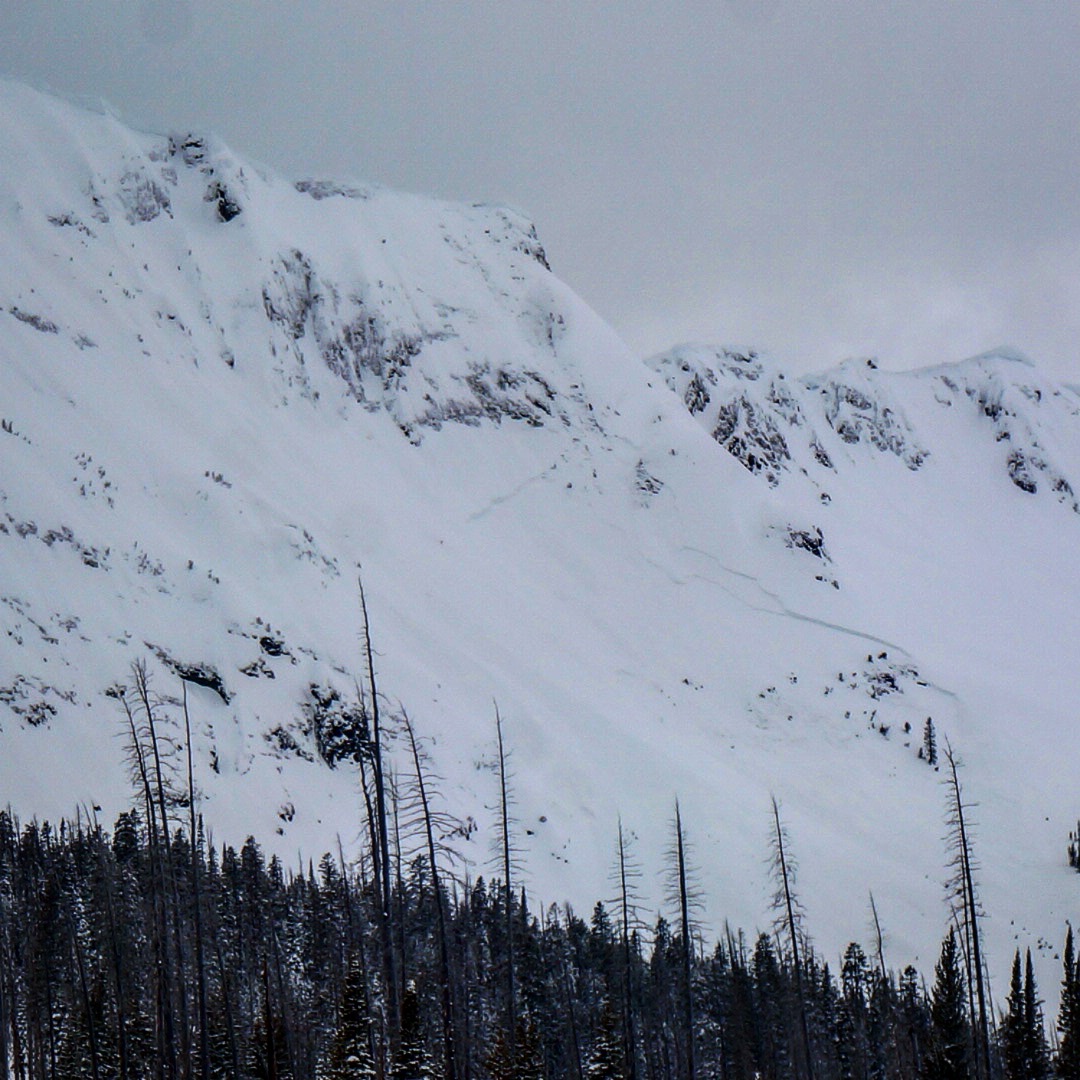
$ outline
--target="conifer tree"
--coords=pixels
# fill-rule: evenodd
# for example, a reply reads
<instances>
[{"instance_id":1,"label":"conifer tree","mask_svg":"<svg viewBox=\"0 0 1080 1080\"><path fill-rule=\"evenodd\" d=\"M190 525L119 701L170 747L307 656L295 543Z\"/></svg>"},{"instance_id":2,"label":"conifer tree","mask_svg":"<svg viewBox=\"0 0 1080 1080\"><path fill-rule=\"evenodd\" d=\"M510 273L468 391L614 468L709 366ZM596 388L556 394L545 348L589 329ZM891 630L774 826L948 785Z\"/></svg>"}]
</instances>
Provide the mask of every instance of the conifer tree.
<instances>
[{"instance_id":1,"label":"conifer tree","mask_svg":"<svg viewBox=\"0 0 1080 1080\"><path fill-rule=\"evenodd\" d=\"M392 1074L393 1080L433 1080L437 1075L437 1071L425 1045L420 1012L420 1004L415 984L410 982L403 993L401 1001L401 1036L393 1061Z\"/></svg>"},{"instance_id":2,"label":"conifer tree","mask_svg":"<svg viewBox=\"0 0 1080 1080\"><path fill-rule=\"evenodd\" d=\"M601 1009L596 1032L589 1054L585 1072L586 1080L626 1080L619 1015L609 1002L605 1001Z\"/></svg>"},{"instance_id":3,"label":"conifer tree","mask_svg":"<svg viewBox=\"0 0 1080 1080\"><path fill-rule=\"evenodd\" d=\"M370 1046L370 1036L366 1005L366 992L363 969L355 956L349 963L345 977L336 1025L323 1068L320 1072L320 1080L371 1080L376 1074Z\"/></svg>"},{"instance_id":4,"label":"conifer tree","mask_svg":"<svg viewBox=\"0 0 1080 1080\"><path fill-rule=\"evenodd\" d=\"M923 1080L969 1080L971 1064L971 1034L966 1007L966 993L955 930L951 929L943 943L939 960L935 968L935 981L931 996L929 1046L924 1062Z\"/></svg>"},{"instance_id":5,"label":"conifer tree","mask_svg":"<svg viewBox=\"0 0 1080 1080\"><path fill-rule=\"evenodd\" d=\"M789 1026L786 1008L788 994L783 975L770 934L761 933L756 940L751 962L754 984L752 1026L754 1042L754 1056L761 1074L777 1077L788 1077L794 1073L793 1049L789 1035Z\"/></svg>"},{"instance_id":6,"label":"conifer tree","mask_svg":"<svg viewBox=\"0 0 1080 1080\"><path fill-rule=\"evenodd\" d=\"M927 762L930 766L936 766L938 759L935 729L932 718L928 716L924 724L923 743L920 754Z\"/></svg>"},{"instance_id":7,"label":"conifer tree","mask_svg":"<svg viewBox=\"0 0 1080 1080\"><path fill-rule=\"evenodd\" d=\"M1033 971L1030 949L1026 953L1025 967L1022 976L1019 949L1014 957L1007 1005L1008 1009L1000 1028L1000 1039L1005 1078L1009 1080L1045 1080L1049 1075L1049 1054L1045 1036L1041 1004L1038 998Z\"/></svg>"},{"instance_id":8,"label":"conifer tree","mask_svg":"<svg viewBox=\"0 0 1080 1080\"><path fill-rule=\"evenodd\" d=\"M1005 1080L1027 1080L1029 1070L1028 1043L1024 1011L1024 993L1019 948L1015 952L1011 971L1010 990L1007 999L1007 1010L1000 1027L1000 1041Z\"/></svg>"},{"instance_id":9,"label":"conifer tree","mask_svg":"<svg viewBox=\"0 0 1080 1080\"><path fill-rule=\"evenodd\" d=\"M503 1028L497 1028L493 1042L484 1063L488 1077L492 1080L542 1080L544 1072L539 1036L535 1026L527 1022L519 1022L514 1037L513 1050Z\"/></svg>"},{"instance_id":10,"label":"conifer tree","mask_svg":"<svg viewBox=\"0 0 1080 1080\"><path fill-rule=\"evenodd\" d=\"M1024 1019L1026 1050L1030 1080L1046 1080L1050 1073L1049 1052L1046 1040L1042 1007L1042 1003L1038 996L1030 949L1026 953L1024 991Z\"/></svg>"},{"instance_id":11,"label":"conifer tree","mask_svg":"<svg viewBox=\"0 0 1080 1080\"><path fill-rule=\"evenodd\" d=\"M909 964L900 975L898 991L898 1018L897 1045L901 1066L910 1066L904 1075L921 1075L924 1050L928 1042L928 1020L924 1006L923 995L920 990L918 972Z\"/></svg>"},{"instance_id":12,"label":"conifer tree","mask_svg":"<svg viewBox=\"0 0 1080 1080\"><path fill-rule=\"evenodd\" d=\"M1056 1073L1060 1080L1080 1080L1080 971L1075 958L1073 933L1071 924L1067 930L1063 962L1063 974L1060 1007L1057 1024L1059 1043L1056 1061Z\"/></svg>"}]
</instances>

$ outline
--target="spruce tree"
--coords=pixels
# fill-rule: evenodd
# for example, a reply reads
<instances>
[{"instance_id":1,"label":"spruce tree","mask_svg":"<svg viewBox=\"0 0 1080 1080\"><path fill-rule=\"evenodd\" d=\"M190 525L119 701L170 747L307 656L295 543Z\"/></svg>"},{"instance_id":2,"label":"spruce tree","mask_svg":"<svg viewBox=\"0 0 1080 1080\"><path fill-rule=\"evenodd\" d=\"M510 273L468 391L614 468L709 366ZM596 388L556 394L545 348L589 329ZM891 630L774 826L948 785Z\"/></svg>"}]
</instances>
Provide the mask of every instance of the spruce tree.
<instances>
[{"instance_id":1,"label":"spruce tree","mask_svg":"<svg viewBox=\"0 0 1080 1080\"><path fill-rule=\"evenodd\" d=\"M492 1080L543 1080L544 1070L539 1035L534 1025L526 1021L519 1022L515 1031L512 1050L505 1031L500 1028L496 1030L495 1036L484 1063L488 1077Z\"/></svg>"},{"instance_id":2,"label":"spruce tree","mask_svg":"<svg viewBox=\"0 0 1080 1080\"><path fill-rule=\"evenodd\" d=\"M1005 1080L1027 1080L1029 1072L1028 1043L1024 1012L1024 995L1019 948L1014 955L1010 983L1010 989L1007 999L1007 1010L1000 1027L1000 1044Z\"/></svg>"},{"instance_id":3,"label":"spruce tree","mask_svg":"<svg viewBox=\"0 0 1080 1080\"><path fill-rule=\"evenodd\" d=\"M348 965L343 987L337 1022L323 1068L320 1072L320 1080L367 1080L375 1077L376 1073L371 1053L369 1025L366 1007L366 990L363 971L358 960L354 957Z\"/></svg>"},{"instance_id":4,"label":"spruce tree","mask_svg":"<svg viewBox=\"0 0 1080 1080\"><path fill-rule=\"evenodd\" d=\"M610 1003L605 1001L601 1010L595 1036L589 1054L585 1072L586 1080L625 1080L626 1076L620 1018Z\"/></svg>"},{"instance_id":5,"label":"spruce tree","mask_svg":"<svg viewBox=\"0 0 1080 1080\"><path fill-rule=\"evenodd\" d=\"M1005 1080L1046 1080L1050 1073L1048 1049L1044 1029L1041 1002L1038 997L1030 951L1027 950L1025 967L1022 977L1019 949L1014 956L1009 994L1007 1000L1008 1011L999 1030Z\"/></svg>"},{"instance_id":6,"label":"spruce tree","mask_svg":"<svg viewBox=\"0 0 1080 1080\"><path fill-rule=\"evenodd\" d=\"M1080 1080L1080 975L1075 958L1072 927L1068 926L1063 963L1063 974L1060 1007L1057 1024L1059 1044L1056 1060L1056 1073L1060 1080Z\"/></svg>"},{"instance_id":7,"label":"spruce tree","mask_svg":"<svg viewBox=\"0 0 1080 1080\"><path fill-rule=\"evenodd\" d=\"M929 1046L924 1062L923 1080L968 1080L971 1072L971 1034L966 1007L966 990L955 932L952 928L943 943L939 960L935 968L935 982L931 996Z\"/></svg>"},{"instance_id":8,"label":"spruce tree","mask_svg":"<svg viewBox=\"0 0 1080 1080\"><path fill-rule=\"evenodd\" d=\"M924 724L923 741L923 745L920 752L921 756L932 766L936 766L938 760L935 729L932 718L928 716Z\"/></svg>"},{"instance_id":9,"label":"spruce tree","mask_svg":"<svg viewBox=\"0 0 1080 1080\"><path fill-rule=\"evenodd\" d=\"M394 1056L392 1071L393 1080L433 1080L437 1075L437 1071L425 1045L421 1022L420 1003L415 985L410 982L401 997L401 1035L399 1045Z\"/></svg>"}]
</instances>

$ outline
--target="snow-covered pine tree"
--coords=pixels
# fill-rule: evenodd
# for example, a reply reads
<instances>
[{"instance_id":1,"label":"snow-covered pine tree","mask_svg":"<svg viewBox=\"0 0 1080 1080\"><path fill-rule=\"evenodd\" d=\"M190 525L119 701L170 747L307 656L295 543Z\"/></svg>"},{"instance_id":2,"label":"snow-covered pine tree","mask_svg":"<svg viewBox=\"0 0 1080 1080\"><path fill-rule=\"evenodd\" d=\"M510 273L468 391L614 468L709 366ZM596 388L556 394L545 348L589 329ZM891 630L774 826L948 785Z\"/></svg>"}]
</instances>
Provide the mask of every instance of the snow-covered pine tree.
<instances>
[{"instance_id":1,"label":"snow-covered pine tree","mask_svg":"<svg viewBox=\"0 0 1080 1080\"><path fill-rule=\"evenodd\" d=\"M1075 958L1073 933L1071 924L1067 930L1063 961L1063 974L1060 1005L1057 1024L1059 1042L1055 1065L1056 1075L1062 1080L1080 1080L1080 972Z\"/></svg>"},{"instance_id":2,"label":"snow-covered pine tree","mask_svg":"<svg viewBox=\"0 0 1080 1080\"><path fill-rule=\"evenodd\" d=\"M620 1018L616 1009L606 1000L601 1007L598 1025L589 1054L584 1075L585 1080L626 1080L626 1074Z\"/></svg>"},{"instance_id":3,"label":"snow-covered pine tree","mask_svg":"<svg viewBox=\"0 0 1080 1080\"><path fill-rule=\"evenodd\" d=\"M1050 1074L1049 1050L1046 1039L1042 1006L1042 1002L1039 998L1034 975L1031 953L1029 948L1026 952L1024 990L1024 1022L1026 1046L1030 1080L1047 1080Z\"/></svg>"},{"instance_id":4,"label":"snow-covered pine tree","mask_svg":"<svg viewBox=\"0 0 1080 1080\"><path fill-rule=\"evenodd\" d=\"M1044 1029L1041 1003L1038 998L1030 950L1027 950L1025 964L1022 975L1019 948L1014 956L1007 1006L1008 1010L1001 1023L999 1037L1005 1080L1046 1080L1050 1073L1048 1049Z\"/></svg>"},{"instance_id":5,"label":"snow-covered pine tree","mask_svg":"<svg viewBox=\"0 0 1080 1080\"><path fill-rule=\"evenodd\" d=\"M924 758L930 766L936 766L938 760L935 729L932 718L928 716L925 721L923 735L923 744L920 750L920 756Z\"/></svg>"},{"instance_id":6,"label":"snow-covered pine tree","mask_svg":"<svg viewBox=\"0 0 1080 1080\"><path fill-rule=\"evenodd\" d=\"M435 1080L439 1073L426 1047L421 1022L419 998L415 984L411 983L404 990L401 1001L401 1033L399 1045L395 1053L392 1068L392 1080Z\"/></svg>"},{"instance_id":7,"label":"snow-covered pine tree","mask_svg":"<svg viewBox=\"0 0 1080 1080\"><path fill-rule=\"evenodd\" d=\"M966 987L955 930L951 928L943 943L939 960L935 968L935 981L931 995L929 1045L924 1061L923 1080L970 1080L972 1064L971 1045L971 1034L966 1005Z\"/></svg>"},{"instance_id":8,"label":"snow-covered pine tree","mask_svg":"<svg viewBox=\"0 0 1080 1080\"><path fill-rule=\"evenodd\" d=\"M1020 954L1018 948L1015 952L1011 971L1010 990L1007 999L1007 1011L1001 1022L999 1033L1000 1048L1005 1080L1027 1080L1028 1070L1027 1043L1024 1013L1024 998Z\"/></svg>"},{"instance_id":9,"label":"snow-covered pine tree","mask_svg":"<svg viewBox=\"0 0 1080 1080\"><path fill-rule=\"evenodd\" d=\"M353 956L347 967L338 1014L337 1023L322 1067L319 1071L319 1080L372 1080L377 1074L371 1052L369 1025L366 1007L366 992L364 972L357 958Z\"/></svg>"}]
</instances>

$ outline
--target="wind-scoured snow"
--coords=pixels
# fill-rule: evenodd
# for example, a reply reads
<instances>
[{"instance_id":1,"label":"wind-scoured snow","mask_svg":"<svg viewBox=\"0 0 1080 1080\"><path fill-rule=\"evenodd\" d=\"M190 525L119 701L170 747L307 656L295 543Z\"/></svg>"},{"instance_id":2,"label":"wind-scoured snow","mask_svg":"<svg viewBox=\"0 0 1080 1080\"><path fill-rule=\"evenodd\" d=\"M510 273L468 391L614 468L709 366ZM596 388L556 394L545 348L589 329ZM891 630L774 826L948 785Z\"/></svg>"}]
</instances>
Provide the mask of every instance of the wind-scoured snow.
<instances>
[{"instance_id":1,"label":"wind-scoured snow","mask_svg":"<svg viewBox=\"0 0 1080 1080\"><path fill-rule=\"evenodd\" d=\"M867 932L871 889L886 931L889 963L930 966L947 923L942 776L918 756L927 716L965 761L961 780L973 801L992 964L1000 978L1016 944L1046 942L1042 982L1057 980L1050 956L1080 900L1080 877L1065 864L1066 839L1076 820L1080 512L1080 397L1009 352L899 375L858 360L811 378L786 375L781 361L731 350L685 346L643 365L553 273L528 220L504 208L452 205L353 183L283 180L203 136L143 134L13 84L0 83L0 205L0 557L0 798L24 816L56 817L99 806L106 821L131 798L115 687L144 659L158 694L177 699L187 679L202 809L220 840L254 835L291 862L358 841L362 808L353 766L327 762L319 728L347 712L362 676L357 568L362 566L381 689L429 738L447 806L479 826L458 842L475 875L490 873L495 700L513 752L519 840L535 900L588 904L607 894L618 813L657 882L678 795L714 923L768 927L769 794L777 795L798 858L809 927L828 957Z\"/></svg>"}]
</instances>

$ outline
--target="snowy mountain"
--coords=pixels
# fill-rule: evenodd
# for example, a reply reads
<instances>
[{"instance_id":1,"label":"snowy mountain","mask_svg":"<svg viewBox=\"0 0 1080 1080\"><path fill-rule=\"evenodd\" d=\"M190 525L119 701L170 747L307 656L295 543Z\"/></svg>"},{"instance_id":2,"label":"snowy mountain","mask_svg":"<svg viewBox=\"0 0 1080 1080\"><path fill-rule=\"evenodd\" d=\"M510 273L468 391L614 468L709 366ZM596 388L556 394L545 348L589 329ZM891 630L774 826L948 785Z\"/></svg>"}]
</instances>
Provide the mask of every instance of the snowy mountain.
<instances>
[{"instance_id":1,"label":"snowy mountain","mask_svg":"<svg viewBox=\"0 0 1080 1080\"><path fill-rule=\"evenodd\" d=\"M778 796L800 864L809 926L828 957L866 931L873 890L892 962L930 966L945 925L942 776L920 754L927 717L965 760L962 778L974 810L992 964L1000 984L1015 942L1044 945L1043 987L1057 979L1049 957L1078 906L1080 879L1065 864L1066 841L1080 811L1075 789L1080 513L1080 396L1009 351L903 375L855 361L808 379L754 353L685 346L643 365L552 272L529 221L501 207L452 205L360 185L281 179L204 136L144 134L19 86L0 82L0 230L6 254L0 268L0 798L24 816L58 817L99 806L106 821L130 799L116 686L143 659L159 694L175 700L188 682L202 808L220 838L255 836L291 861L357 842L361 820L356 772L326 734L347 727L362 671L357 576L362 565L381 688L431 740L446 803L467 824L459 843L475 874L490 874L494 699L513 750L519 841L534 898L587 904L608 893L617 814L637 837L637 855L658 882L676 795L695 848L712 925L768 926L769 794Z\"/></svg>"}]
</instances>

